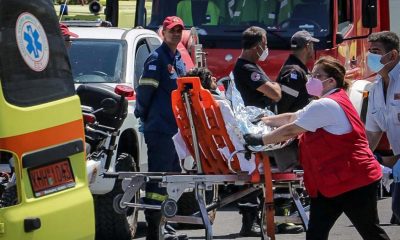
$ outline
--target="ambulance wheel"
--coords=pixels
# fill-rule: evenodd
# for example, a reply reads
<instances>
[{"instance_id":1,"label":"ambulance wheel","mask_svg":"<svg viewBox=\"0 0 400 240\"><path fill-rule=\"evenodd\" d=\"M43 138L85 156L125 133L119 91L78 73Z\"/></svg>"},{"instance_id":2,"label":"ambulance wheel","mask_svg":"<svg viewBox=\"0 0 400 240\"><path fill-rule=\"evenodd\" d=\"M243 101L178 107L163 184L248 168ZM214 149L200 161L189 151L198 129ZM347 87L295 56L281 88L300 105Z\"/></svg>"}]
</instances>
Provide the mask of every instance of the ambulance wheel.
<instances>
[{"instance_id":1,"label":"ambulance wheel","mask_svg":"<svg viewBox=\"0 0 400 240\"><path fill-rule=\"evenodd\" d=\"M194 213L199 211L199 208L197 203L195 197L194 191L190 192L184 192L178 201L178 210L177 215L181 215L188 216L192 215ZM212 203L214 199L218 199L218 187L219 186L215 185L212 190L206 191L205 197L206 205L208 205ZM204 225L192 224L182 223L178 223L178 228L183 229L202 229ZM217 210L215 209L208 212L208 216L211 224L213 224L215 220L217 212Z\"/></svg>"},{"instance_id":2,"label":"ambulance wheel","mask_svg":"<svg viewBox=\"0 0 400 240\"><path fill-rule=\"evenodd\" d=\"M138 208L129 208L121 214L117 213L114 209L114 200L118 195L123 193L120 179L115 184L114 188L111 192L104 195L94 195L96 224L96 240L107 240L111 239L116 240L120 240L133 239L136 233L138 217ZM116 171L127 171L136 172L137 170L136 164L133 157L129 154L125 153L118 154L117 162L115 167ZM136 196L132 200L133 203L139 201L139 191Z\"/></svg>"}]
</instances>

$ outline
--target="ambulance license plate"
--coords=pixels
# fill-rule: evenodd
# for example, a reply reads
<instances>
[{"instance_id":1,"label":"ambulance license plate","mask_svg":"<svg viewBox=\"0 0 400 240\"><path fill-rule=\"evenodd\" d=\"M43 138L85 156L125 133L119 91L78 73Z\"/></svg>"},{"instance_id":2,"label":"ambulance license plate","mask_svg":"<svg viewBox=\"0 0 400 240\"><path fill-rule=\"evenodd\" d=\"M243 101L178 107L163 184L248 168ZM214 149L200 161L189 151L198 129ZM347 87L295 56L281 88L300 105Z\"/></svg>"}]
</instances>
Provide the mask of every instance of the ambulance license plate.
<instances>
[{"instance_id":1,"label":"ambulance license plate","mask_svg":"<svg viewBox=\"0 0 400 240\"><path fill-rule=\"evenodd\" d=\"M74 177L70 163L68 159L31 169L28 169L29 176L31 184L35 197L39 197L43 196L69 188L75 187L75 181Z\"/></svg>"}]
</instances>

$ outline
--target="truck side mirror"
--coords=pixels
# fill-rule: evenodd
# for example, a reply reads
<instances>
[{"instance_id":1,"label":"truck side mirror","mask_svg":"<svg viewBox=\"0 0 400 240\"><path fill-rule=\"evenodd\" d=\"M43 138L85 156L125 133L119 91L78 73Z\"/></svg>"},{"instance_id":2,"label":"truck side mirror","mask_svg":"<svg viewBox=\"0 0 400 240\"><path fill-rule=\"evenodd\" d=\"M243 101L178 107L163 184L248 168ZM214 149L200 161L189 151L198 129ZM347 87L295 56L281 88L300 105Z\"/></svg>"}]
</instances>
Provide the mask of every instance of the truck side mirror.
<instances>
[{"instance_id":1,"label":"truck side mirror","mask_svg":"<svg viewBox=\"0 0 400 240\"><path fill-rule=\"evenodd\" d=\"M375 0L363 0L362 3L362 23L363 27L368 28L373 28L377 26L377 1Z\"/></svg>"},{"instance_id":2,"label":"truck side mirror","mask_svg":"<svg viewBox=\"0 0 400 240\"><path fill-rule=\"evenodd\" d=\"M344 42L345 39L344 38L343 34L339 32L337 32L336 35L336 44L340 44L340 43Z\"/></svg>"}]
</instances>

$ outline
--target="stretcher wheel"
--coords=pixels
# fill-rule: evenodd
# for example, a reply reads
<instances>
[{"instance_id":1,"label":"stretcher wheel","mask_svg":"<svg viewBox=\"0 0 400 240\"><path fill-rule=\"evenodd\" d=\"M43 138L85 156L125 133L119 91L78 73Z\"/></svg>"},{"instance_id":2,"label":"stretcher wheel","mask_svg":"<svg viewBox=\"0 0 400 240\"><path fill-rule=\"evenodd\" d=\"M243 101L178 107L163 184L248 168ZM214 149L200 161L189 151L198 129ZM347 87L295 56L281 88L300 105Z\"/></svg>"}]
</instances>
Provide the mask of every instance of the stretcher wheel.
<instances>
[{"instance_id":1,"label":"stretcher wheel","mask_svg":"<svg viewBox=\"0 0 400 240\"><path fill-rule=\"evenodd\" d=\"M164 216L167 217L174 217L176 214L178 210L178 206L176 201L172 199L168 199L164 201L163 201L161 205L161 210Z\"/></svg>"},{"instance_id":2,"label":"stretcher wheel","mask_svg":"<svg viewBox=\"0 0 400 240\"><path fill-rule=\"evenodd\" d=\"M115 196L113 200L113 207L116 213L121 214L125 214L127 211L128 207L122 207L120 203L123 196L123 194L119 194Z\"/></svg>"}]
</instances>

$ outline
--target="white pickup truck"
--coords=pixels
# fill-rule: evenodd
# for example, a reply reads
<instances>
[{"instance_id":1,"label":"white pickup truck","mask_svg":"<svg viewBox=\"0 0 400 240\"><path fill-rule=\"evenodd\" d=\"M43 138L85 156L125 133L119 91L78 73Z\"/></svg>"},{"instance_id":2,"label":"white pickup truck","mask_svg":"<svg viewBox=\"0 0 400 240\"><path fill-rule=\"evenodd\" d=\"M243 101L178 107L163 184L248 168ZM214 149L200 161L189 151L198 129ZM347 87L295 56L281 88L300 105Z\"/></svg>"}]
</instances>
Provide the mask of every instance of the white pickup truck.
<instances>
[{"instance_id":1,"label":"white pickup truck","mask_svg":"<svg viewBox=\"0 0 400 240\"><path fill-rule=\"evenodd\" d=\"M78 33L79 37L73 40L69 52L70 61L74 80L76 85L85 84L106 84L114 87L118 84L123 84L135 88L142 73L144 62L152 50L160 46L162 41L154 31L143 29L125 29L106 27L95 27L85 26L84 22L80 24L76 23L69 28L71 32ZM118 152L123 152L131 154L140 170L141 171L147 171L147 159L146 148L143 137L138 130L138 122L134 115L135 97L129 98L128 115L121 128L121 132L120 137L117 141L118 147Z\"/></svg>"},{"instance_id":2,"label":"white pickup truck","mask_svg":"<svg viewBox=\"0 0 400 240\"><path fill-rule=\"evenodd\" d=\"M70 31L77 34L79 38L73 38L71 44L68 48L73 77L76 87L83 84L98 85L105 84L114 88L118 85L126 85L134 89L143 71L144 62L152 51L161 45L162 41L154 31L142 29L124 29L108 27L101 27L102 22L74 22L65 22L69 27ZM114 165L106 169L102 167L106 164L88 158L87 169L90 188L95 200L96 234L96 239L133 239L136 232L138 213L136 208L129 209L125 215L117 214L113 208L113 198L123 191L114 179L104 178L100 176L102 172L109 172L118 171ZM134 161L135 171L147 171L147 151L143 135L138 130L139 124L134 115L135 95L128 98L128 114L121 127L119 133L116 137L116 152L114 151L112 163L116 164L118 157L124 155L129 155L129 161Z\"/></svg>"}]
</instances>

